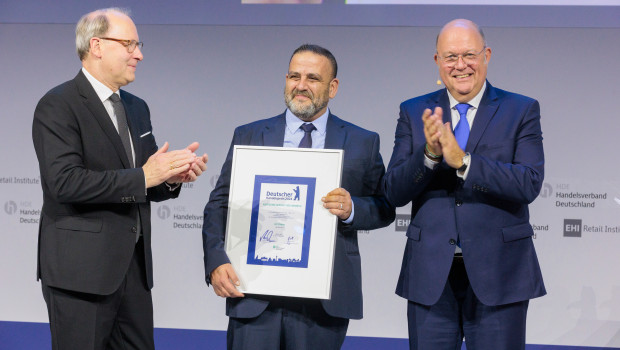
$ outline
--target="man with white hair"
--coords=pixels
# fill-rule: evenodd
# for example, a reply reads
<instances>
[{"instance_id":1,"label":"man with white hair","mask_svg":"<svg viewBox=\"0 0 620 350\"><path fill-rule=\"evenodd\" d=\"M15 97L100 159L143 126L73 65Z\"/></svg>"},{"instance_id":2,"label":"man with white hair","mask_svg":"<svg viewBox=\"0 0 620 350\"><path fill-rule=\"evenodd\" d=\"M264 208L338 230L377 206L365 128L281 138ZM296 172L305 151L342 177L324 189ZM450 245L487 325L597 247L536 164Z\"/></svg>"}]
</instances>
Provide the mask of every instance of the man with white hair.
<instances>
[{"instance_id":1,"label":"man with white hair","mask_svg":"<svg viewBox=\"0 0 620 350\"><path fill-rule=\"evenodd\" d=\"M82 17L76 26L76 47L83 67L75 78L52 89L40 100L35 110L32 133L40 170L44 197L39 232L38 273L48 310L53 349L154 349L152 300L151 296L152 276L150 202L178 197L181 183L196 180L206 168L207 155L196 156L197 142L190 144L186 149L168 152L168 143L158 150L152 131L149 110L144 100L119 89L134 80L136 67L143 57L136 27L125 10L113 8L94 11Z\"/></svg>"}]
</instances>

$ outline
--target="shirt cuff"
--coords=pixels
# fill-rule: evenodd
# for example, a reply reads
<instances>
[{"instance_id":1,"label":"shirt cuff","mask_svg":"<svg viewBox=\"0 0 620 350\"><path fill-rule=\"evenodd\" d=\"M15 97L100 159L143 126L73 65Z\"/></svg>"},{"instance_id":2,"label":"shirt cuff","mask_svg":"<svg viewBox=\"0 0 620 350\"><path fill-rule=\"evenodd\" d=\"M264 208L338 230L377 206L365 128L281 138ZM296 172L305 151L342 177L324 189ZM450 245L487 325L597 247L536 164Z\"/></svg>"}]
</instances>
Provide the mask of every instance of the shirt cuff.
<instances>
[{"instance_id":1,"label":"shirt cuff","mask_svg":"<svg viewBox=\"0 0 620 350\"><path fill-rule=\"evenodd\" d=\"M345 220L341 221L345 224L351 224L353 220L354 216L354 203L355 202L351 201L351 213L349 217Z\"/></svg>"},{"instance_id":2,"label":"shirt cuff","mask_svg":"<svg viewBox=\"0 0 620 350\"><path fill-rule=\"evenodd\" d=\"M428 168L432 170L441 162L431 160L425 153L424 158L424 165Z\"/></svg>"}]
</instances>

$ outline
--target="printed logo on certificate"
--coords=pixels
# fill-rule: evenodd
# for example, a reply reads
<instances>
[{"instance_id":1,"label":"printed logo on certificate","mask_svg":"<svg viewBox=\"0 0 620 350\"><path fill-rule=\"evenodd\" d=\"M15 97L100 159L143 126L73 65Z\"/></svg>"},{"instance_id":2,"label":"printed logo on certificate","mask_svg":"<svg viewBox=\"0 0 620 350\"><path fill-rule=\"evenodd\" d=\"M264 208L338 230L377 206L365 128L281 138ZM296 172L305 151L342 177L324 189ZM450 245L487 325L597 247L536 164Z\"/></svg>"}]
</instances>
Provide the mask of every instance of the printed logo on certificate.
<instances>
[{"instance_id":1,"label":"printed logo on certificate","mask_svg":"<svg viewBox=\"0 0 620 350\"><path fill-rule=\"evenodd\" d=\"M267 265L303 268L308 268L308 261L316 179L309 177L296 177L255 175L247 259L247 265Z\"/></svg>"}]
</instances>

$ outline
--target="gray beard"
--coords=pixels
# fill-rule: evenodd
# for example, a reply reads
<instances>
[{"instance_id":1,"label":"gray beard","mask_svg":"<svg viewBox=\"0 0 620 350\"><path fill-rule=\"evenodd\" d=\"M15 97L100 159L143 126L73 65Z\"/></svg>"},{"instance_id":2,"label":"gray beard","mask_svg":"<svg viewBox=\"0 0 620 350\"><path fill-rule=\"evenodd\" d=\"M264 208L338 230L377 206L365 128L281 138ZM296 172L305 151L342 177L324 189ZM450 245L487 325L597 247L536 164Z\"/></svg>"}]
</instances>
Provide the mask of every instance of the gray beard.
<instances>
[{"instance_id":1,"label":"gray beard","mask_svg":"<svg viewBox=\"0 0 620 350\"><path fill-rule=\"evenodd\" d=\"M285 103L289 110L297 117L301 120L307 122L311 121L316 116L317 112L321 110L327 106L327 101L317 101L322 102L321 105L317 105L312 100L310 105L304 106L300 106L297 104L285 94Z\"/></svg>"},{"instance_id":2,"label":"gray beard","mask_svg":"<svg viewBox=\"0 0 620 350\"><path fill-rule=\"evenodd\" d=\"M301 120L306 122L311 121L313 117L314 117L318 110L314 104L311 104L307 106L300 107L296 106L294 102L290 101L292 102L287 103L287 106L291 112Z\"/></svg>"}]
</instances>

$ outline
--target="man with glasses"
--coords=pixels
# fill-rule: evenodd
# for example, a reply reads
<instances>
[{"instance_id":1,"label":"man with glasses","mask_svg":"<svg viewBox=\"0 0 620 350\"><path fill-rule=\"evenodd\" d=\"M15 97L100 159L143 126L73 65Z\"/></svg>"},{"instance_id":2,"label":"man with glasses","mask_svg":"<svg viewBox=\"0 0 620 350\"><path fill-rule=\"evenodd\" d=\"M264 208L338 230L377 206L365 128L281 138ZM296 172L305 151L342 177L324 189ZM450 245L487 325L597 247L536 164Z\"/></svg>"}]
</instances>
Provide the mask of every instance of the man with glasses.
<instances>
[{"instance_id":1,"label":"man with glasses","mask_svg":"<svg viewBox=\"0 0 620 350\"><path fill-rule=\"evenodd\" d=\"M154 349L152 300L151 295L152 275L150 202L178 197L182 183L196 180L206 169L207 155L195 156L198 145L195 141L185 149L168 152L168 143L158 150L152 131L148 107L143 100L120 89L134 80L136 67L143 57L136 27L126 11L114 8L94 11L82 17L76 26L76 47L83 67L75 78L52 89L39 102L35 111L32 131L35 150L38 158L43 192L43 206L39 230L38 273L48 310L53 349Z\"/></svg>"},{"instance_id":2,"label":"man with glasses","mask_svg":"<svg viewBox=\"0 0 620 350\"><path fill-rule=\"evenodd\" d=\"M491 49L486 45L483 32L474 22L458 19L445 24L437 37L435 59L445 88L401 103L394 149L384 180L384 192L393 205L402 206L411 203L411 221L407 231L407 241L396 293L408 300L409 343L411 349L460 349L464 337L469 350L525 349L526 317L529 299L542 296L546 293L532 239L533 231L529 221L528 205L538 196L543 181L544 161L539 105L536 100L495 88L486 79L487 66L491 57Z\"/></svg>"}]
</instances>

